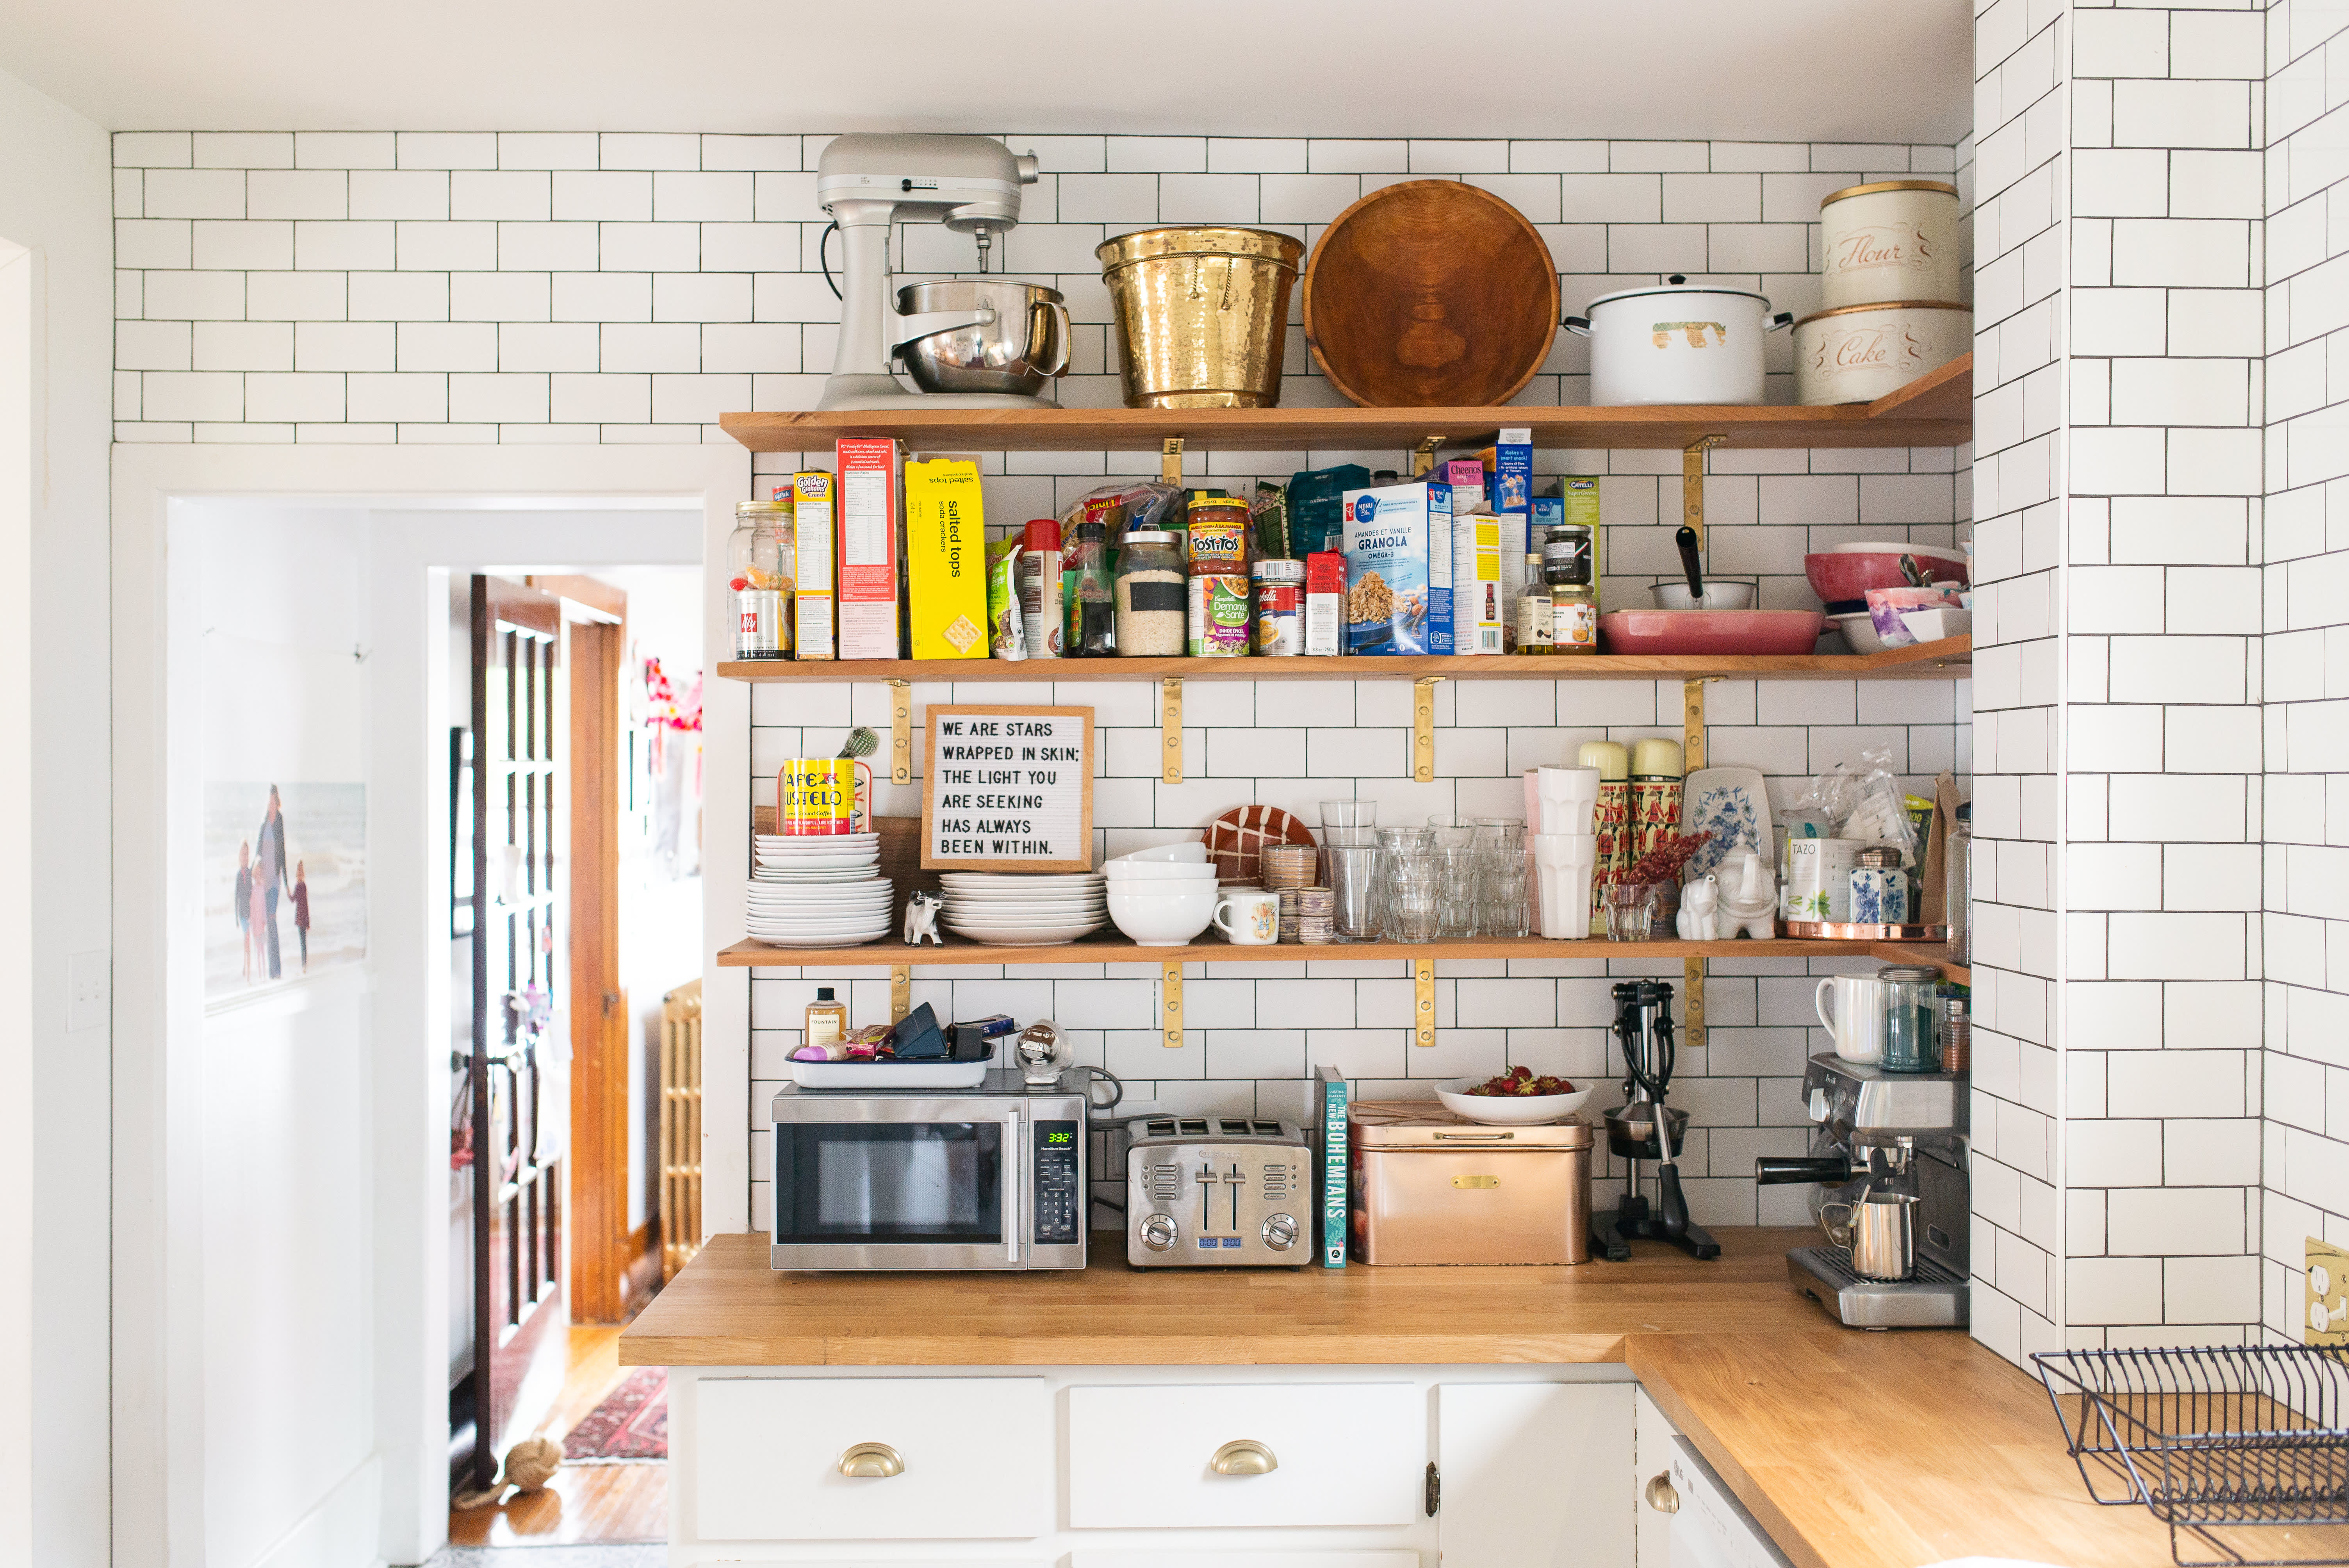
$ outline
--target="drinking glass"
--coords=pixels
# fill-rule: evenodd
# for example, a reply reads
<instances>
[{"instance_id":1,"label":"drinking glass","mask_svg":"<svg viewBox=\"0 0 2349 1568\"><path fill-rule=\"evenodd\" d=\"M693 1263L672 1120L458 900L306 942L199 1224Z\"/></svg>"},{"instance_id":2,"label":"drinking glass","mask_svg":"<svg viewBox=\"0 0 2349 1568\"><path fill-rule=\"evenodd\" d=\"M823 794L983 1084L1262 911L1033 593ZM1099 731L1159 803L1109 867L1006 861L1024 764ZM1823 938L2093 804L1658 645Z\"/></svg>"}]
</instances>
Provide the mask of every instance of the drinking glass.
<instances>
[{"instance_id":1,"label":"drinking glass","mask_svg":"<svg viewBox=\"0 0 2349 1568\"><path fill-rule=\"evenodd\" d=\"M1432 849L1391 851L1381 849L1384 864L1381 913L1381 928L1389 940L1420 943L1433 941L1438 933L1440 873L1437 859Z\"/></svg>"},{"instance_id":2,"label":"drinking glass","mask_svg":"<svg viewBox=\"0 0 2349 1568\"><path fill-rule=\"evenodd\" d=\"M1334 934L1340 942L1365 942L1376 940L1379 934L1377 897L1381 851L1375 843L1332 845L1324 850L1330 870L1330 884L1333 894Z\"/></svg>"},{"instance_id":3,"label":"drinking glass","mask_svg":"<svg viewBox=\"0 0 2349 1568\"><path fill-rule=\"evenodd\" d=\"M1478 927L1480 934L1520 938L1530 934L1526 865L1522 840L1522 821L1481 818L1476 824L1476 838L1481 856Z\"/></svg>"},{"instance_id":4,"label":"drinking glass","mask_svg":"<svg viewBox=\"0 0 2349 1568\"><path fill-rule=\"evenodd\" d=\"M1651 938L1657 892L1653 883L1616 883L1606 886L1604 907L1607 938L1611 941L1643 942Z\"/></svg>"},{"instance_id":5,"label":"drinking glass","mask_svg":"<svg viewBox=\"0 0 2349 1568\"><path fill-rule=\"evenodd\" d=\"M1373 825L1376 820L1377 803L1373 801L1326 800L1319 804L1320 822L1324 828L1362 828Z\"/></svg>"},{"instance_id":6,"label":"drinking glass","mask_svg":"<svg viewBox=\"0 0 2349 1568\"><path fill-rule=\"evenodd\" d=\"M1441 882L1438 935L1448 938L1467 938L1476 934L1477 905L1482 859L1477 850L1464 841L1458 846L1438 849Z\"/></svg>"}]
</instances>

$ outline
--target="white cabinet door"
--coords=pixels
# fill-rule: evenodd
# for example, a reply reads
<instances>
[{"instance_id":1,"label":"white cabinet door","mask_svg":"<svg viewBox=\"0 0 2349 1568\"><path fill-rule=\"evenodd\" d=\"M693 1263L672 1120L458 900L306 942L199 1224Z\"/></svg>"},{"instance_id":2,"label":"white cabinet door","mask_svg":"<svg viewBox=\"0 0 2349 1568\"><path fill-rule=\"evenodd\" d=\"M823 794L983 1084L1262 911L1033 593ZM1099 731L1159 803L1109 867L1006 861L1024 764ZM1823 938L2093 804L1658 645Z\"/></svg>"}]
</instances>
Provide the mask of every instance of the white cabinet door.
<instances>
[{"instance_id":1,"label":"white cabinet door","mask_svg":"<svg viewBox=\"0 0 2349 1568\"><path fill-rule=\"evenodd\" d=\"M1632 1449L1632 1387L1628 1384L1446 1384L1438 1387L1436 1457L1443 1483L1438 1518L1444 1568L1631 1568L1634 1514L1624 1484Z\"/></svg>"},{"instance_id":2,"label":"white cabinet door","mask_svg":"<svg viewBox=\"0 0 2349 1568\"><path fill-rule=\"evenodd\" d=\"M1046 1381L1036 1377L907 1379L704 1378L697 1383L695 1443L696 1533L703 1541L799 1541L1034 1537L1050 1530L1054 1438L1050 1398ZM886 1445L867 1467L898 1472L853 1478L840 1470L850 1449L869 1444Z\"/></svg>"},{"instance_id":3,"label":"white cabinet door","mask_svg":"<svg viewBox=\"0 0 2349 1568\"><path fill-rule=\"evenodd\" d=\"M1667 1476L1674 1456L1672 1440L1676 1429L1643 1389L1634 1389L1634 1459L1630 1477L1636 1519L1638 1568L1670 1568L1671 1515L1658 1507L1645 1496L1651 1479Z\"/></svg>"},{"instance_id":4,"label":"white cabinet door","mask_svg":"<svg viewBox=\"0 0 2349 1568\"><path fill-rule=\"evenodd\" d=\"M1078 1551L1070 1553L1069 1568L1422 1568L1421 1553L1412 1550L1217 1552L1148 1551ZM893 1562L886 1568L901 1568Z\"/></svg>"},{"instance_id":5,"label":"white cabinet door","mask_svg":"<svg viewBox=\"0 0 2349 1568\"><path fill-rule=\"evenodd\" d=\"M1426 1448L1424 1394L1408 1383L1359 1385L1081 1387L1070 1389L1070 1523L1072 1528L1401 1525L1420 1519ZM1237 1444L1253 1445L1260 1473L1220 1473L1214 1466L1218 1452Z\"/></svg>"}]
</instances>

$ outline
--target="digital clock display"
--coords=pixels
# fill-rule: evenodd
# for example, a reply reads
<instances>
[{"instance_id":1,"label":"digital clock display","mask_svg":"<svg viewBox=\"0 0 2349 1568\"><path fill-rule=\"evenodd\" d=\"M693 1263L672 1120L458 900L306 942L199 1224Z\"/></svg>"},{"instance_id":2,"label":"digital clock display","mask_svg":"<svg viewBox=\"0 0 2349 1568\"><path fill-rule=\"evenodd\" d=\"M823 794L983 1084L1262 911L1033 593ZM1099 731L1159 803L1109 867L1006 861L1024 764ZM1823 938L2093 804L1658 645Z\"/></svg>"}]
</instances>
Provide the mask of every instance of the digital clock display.
<instances>
[{"instance_id":1,"label":"digital clock display","mask_svg":"<svg viewBox=\"0 0 2349 1568\"><path fill-rule=\"evenodd\" d=\"M1052 1131L1047 1133L1046 1141L1048 1145L1061 1145L1071 1144L1073 1140L1073 1132L1066 1131Z\"/></svg>"}]
</instances>

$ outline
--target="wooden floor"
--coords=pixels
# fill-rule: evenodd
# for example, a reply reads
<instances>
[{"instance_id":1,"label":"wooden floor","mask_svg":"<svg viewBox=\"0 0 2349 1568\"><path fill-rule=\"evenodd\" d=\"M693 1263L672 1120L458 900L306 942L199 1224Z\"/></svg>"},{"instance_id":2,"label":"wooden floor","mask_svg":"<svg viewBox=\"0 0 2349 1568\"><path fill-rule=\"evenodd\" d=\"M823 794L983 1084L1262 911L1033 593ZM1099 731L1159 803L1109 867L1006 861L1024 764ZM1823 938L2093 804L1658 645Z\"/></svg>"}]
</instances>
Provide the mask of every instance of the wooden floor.
<instances>
[{"instance_id":1,"label":"wooden floor","mask_svg":"<svg viewBox=\"0 0 2349 1568\"><path fill-rule=\"evenodd\" d=\"M656 1462L564 1466L546 1489L535 1494L511 1494L503 1506L450 1511L450 1542L458 1546L545 1545L651 1542L667 1540L667 1465ZM574 1326L570 1331L570 1367L564 1387L541 1430L559 1437L593 1409L627 1373L617 1362L618 1326Z\"/></svg>"}]
</instances>

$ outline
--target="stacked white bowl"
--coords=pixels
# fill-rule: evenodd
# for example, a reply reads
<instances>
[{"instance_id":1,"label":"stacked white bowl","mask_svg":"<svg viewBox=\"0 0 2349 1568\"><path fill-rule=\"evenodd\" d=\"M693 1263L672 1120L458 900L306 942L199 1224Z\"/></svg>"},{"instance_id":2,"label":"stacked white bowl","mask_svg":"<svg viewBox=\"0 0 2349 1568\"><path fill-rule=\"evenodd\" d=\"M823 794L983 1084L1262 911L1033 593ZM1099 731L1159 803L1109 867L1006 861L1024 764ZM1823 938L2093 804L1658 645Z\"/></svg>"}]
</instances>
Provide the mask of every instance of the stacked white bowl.
<instances>
[{"instance_id":1,"label":"stacked white bowl","mask_svg":"<svg viewBox=\"0 0 2349 1568\"><path fill-rule=\"evenodd\" d=\"M1538 896L1537 926L1545 939L1580 939L1589 935L1590 886L1598 850L1592 819L1600 779L1598 769L1544 766L1537 770L1535 784L1538 818L1529 841Z\"/></svg>"},{"instance_id":2,"label":"stacked white bowl","mask_svg":"<svg viewBox=\"0 0 2349 1568\"><path fill-rule=\"evenodd\" d=\"M985 943L1049 945L1071 943L1097 930L1106 920L1101 873L1089 872L1071 873L1033 873L942 872L943 923L956 934Z\"/></svg>"},{"instance_id":3,"label":"stacked white bowl","mask_svg":"<svg viewBox=\"0 0 2349 1568\"><path fill-rule=\"evenodd\" d=\"M1216 868L1209 861L1203 841L1155 847L1106 861L1103 868L1107 889L1107 911L1113 924L1138 945L1178 945L1189 943L1206 930L1213 918L1218 896Z\"/></svg>"},{"instance_id":4,"label":"stacked white bowl","mask_svg":"<svg viewBox=\"0 0 2349 1568\"><path fill-rule=\"evenodd\" d=\"M893 917L891 882L878 875L878 833L797 836L759 835L754 838L754 875L746 891L746 935L760 942L792 947L843 947L872 942L888 933Z\"/></svg>"}]
</instances>

